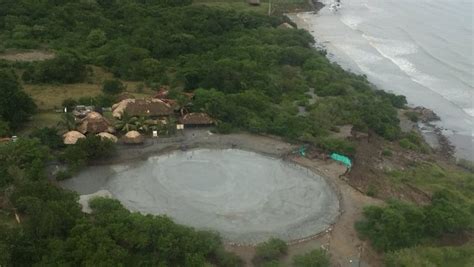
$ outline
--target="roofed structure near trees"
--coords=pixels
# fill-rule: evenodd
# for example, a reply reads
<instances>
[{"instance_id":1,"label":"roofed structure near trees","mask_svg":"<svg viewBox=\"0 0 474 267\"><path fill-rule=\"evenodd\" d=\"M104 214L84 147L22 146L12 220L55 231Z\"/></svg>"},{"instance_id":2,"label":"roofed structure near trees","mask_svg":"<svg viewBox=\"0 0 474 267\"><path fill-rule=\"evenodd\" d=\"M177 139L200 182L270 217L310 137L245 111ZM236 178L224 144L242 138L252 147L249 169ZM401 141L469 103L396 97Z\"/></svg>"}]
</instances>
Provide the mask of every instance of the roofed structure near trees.
<instances>
[{"instance_id":1,"label":"roofed structure near trees","mask_svg":"<svg viewBox=\"0 0 474 267\"><path fill-rule=\"evenodd\" d=\"M169 116L173 114L173 109L170 105L159 99L125 99L118 103L113 106L113 116L117 118L121 118L124 112L130 116L157 117L162 117Z\"/></svg>"},{"instance_id":2,"label":"roofed structure near trees","mask_svg":"<svg viewBox=\"0 0 474 267\"><path fill-rule=\"evenodd\" d=\"M208 114L204 113L189 113L180 118L180 122L185 125L203 126L207 125L211 125L215 123L215 122Z\"/></svg>"}]
</instances>

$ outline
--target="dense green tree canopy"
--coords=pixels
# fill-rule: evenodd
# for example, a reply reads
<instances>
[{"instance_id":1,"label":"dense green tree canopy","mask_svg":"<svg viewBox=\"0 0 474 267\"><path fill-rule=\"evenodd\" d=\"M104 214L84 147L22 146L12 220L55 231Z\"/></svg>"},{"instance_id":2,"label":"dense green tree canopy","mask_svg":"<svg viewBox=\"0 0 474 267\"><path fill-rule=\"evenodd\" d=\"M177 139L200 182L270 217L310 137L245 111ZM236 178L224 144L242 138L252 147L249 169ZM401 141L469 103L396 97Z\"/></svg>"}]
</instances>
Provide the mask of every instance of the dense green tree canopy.
<instances>
[{"instance_id":1,"label":"dense green tree canopy","mask_svg":"<svg viewBox=\"0 0 474 267\"><path fill-rule=\"evenodd\" d=\"M4 120L9 123L10 127L15 128L19 127L20 125L28 119L31 114L33 114L36 109L36 105L33 101L22 89L13 70L7 69L0 69L0 117Z\"/></svg>"}]
</instances>

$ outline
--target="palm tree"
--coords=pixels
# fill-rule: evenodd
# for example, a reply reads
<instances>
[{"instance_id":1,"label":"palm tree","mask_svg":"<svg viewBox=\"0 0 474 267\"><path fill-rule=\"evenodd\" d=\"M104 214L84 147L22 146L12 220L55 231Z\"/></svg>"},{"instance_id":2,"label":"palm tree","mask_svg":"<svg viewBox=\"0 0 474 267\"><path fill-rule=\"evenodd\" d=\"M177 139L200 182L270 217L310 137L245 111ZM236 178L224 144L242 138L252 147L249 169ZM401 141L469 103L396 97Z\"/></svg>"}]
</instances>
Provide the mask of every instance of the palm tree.
<instances>
[{"instance_id":1,"label":"palm tree","mask_svg":"<svg viewBox=\"0 0 474 267\"><path fill-rule=\"evenodd\" d=\"M140 117L135 121L135 125L136 129L137 129L143 132L149 132L151 128L150 127L152 123L144 117Z\"/></svg>"},{"instance_id":2,"label":"palm tree","mask_svg":"<svg viewBox=\"0 0 474 267\"><path fill-rule=\"evenodd\" d=\"M74 130L76 127L76 120L73 114L71 113L63 113L61 116L61 120L57 123L58 127L60 127L69 131Z\"/></svg>"},{"instance_id":3,"label":"palm tree","mask_svg":"<svg viewBox=\"0 0 474 267\"><path fill-rule=\"evenodd\" d=\"M134 130L137 130L136 123L136 122L138 119L129 115L125 112L122 115L121 119L116 123L116 128L120 130L120 131L127 132Z\"/></svg>"}]
</instances>

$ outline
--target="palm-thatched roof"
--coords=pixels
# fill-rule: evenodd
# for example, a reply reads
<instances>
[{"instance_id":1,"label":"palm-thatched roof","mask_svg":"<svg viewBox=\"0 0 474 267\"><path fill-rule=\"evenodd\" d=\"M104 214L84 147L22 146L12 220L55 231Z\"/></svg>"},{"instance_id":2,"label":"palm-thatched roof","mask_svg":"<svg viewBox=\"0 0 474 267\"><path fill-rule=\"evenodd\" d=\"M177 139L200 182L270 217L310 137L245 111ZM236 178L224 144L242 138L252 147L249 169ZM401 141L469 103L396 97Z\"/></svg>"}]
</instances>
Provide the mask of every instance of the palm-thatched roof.
<instances>
[{"instance_id":1,"label":"palm-thatched roof","mask_svg":"<svg viewBox=\"0 0 474 267\"><path fill-rule=\"evenodd\" d=\"M69 131L63 135L63 139L64 143L65 144L69 145L76 144L79 139L82 139L87 137L83 134L77 131Z\"/></svg>"},{"instance_id":2,"label":"palm-thatched roof","mask_svg":"<svg viewBox=\"0 0 474 267\"><path fill-rule=\"evenodd\" d=\"M144 136L142 135L137 131L128 131L123 138L124 143L131 144L140 144L144 142Z\"/></svg>"},{"instance_id":3,"label":"palm-thatched roof","mask_svg":"<svg viewBox=\"0 0 474 267\"><path fill-rule=\"evenodd\" d=\"M173 110L171 106L163 101L159 99L126 99L116 104L112 108L113 112L113 116L117 118L121 118L124 112L131 116L157 117L164 116L168 116L173 114Z\"/></svg>"},{"instance_id":4,"label":"palm-thatched roof","mask_svg":"<svg viewBox=\"0 0 474 267\"><path fill-rule=\"evenodd\" d=\"M211 125L215 123L215 122L208 114L204 113L189 113L180 118L180 122L183 124L188 125Z\"/></svg>"},{"instance_id":5,"label":"palm-thatched roof","mask_svg":"<svg viewBox=\"0 0 474 267\"><path fill-rule=\"evenodd\" d=\"M89 133L94 134L102 132L105 132L109 130L110 125L109 121L100 114L96 112L91 112L86 115L86 117L82 119L80 124L77 130L83 134Z\"/></svg>"}]
</instances>

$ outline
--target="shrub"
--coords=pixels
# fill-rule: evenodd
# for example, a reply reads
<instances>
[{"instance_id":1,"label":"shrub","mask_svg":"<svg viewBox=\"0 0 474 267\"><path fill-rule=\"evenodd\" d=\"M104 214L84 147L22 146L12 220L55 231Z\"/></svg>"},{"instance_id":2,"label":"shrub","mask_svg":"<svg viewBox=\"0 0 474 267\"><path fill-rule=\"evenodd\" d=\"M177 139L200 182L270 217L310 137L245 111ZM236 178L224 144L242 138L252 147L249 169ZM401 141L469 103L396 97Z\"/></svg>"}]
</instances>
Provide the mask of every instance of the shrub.
<instances>
[{"instance_id":1,"label":"shrub","mask_svg":"<svg viewBox=\"0 0 474 267\"><path fill-rule=\"evenodd\" d=\"M238 267L243 266L243 262L241 258L234 254L223 249L218 249L216 252L215 259L217 263L217 266L234 267Z\"/></svg>"},{"instance_id":2,"label":"shrub","mask_svg":"<svg viewBox=\"0 0 474 267\"><path fill-rule=\"evenodd\" d=\"M401 266L408 267L431 266L470 266L474 261L474 244L468 244L458 247L428 247L416 246L418 247L404 249L389 253L386 255L385 260L386 266L391 267L397 267Z\"/></svg>"},{"instance_id":3,"label":"shrub","mask_svg":"<svg viewBox=\"0 0 474 267\"><path fill-rule=\"evenodd\" d=\"M102 139L97 136L89 136L84 139L79 139L75 145L68 145L59 158L68 165L70 171L73 172L77 171L89 162L94 160L98 160L108 158L115 154L115 144L111 141L106 139Z\"/></svg>"},{"instance_id":4,"label":"shrub","mask_svg":"<svg viewBox=\"0 0 474 267\"><path fill-rule=\"evenodd\" d=\"M56 128L42 127L44 128L39 129L35 129L30 135L31 138L36 138L40 140L41 144L45 145L52 149L58 149L63 147L64 146L63 141L61 137L58 133Z\"/></svg>"},{"instance_id":5,"label":"shrub","mask_svg":"<svg viewBox=\"0 0 474 267\"><path fill-rule=\"evenodd\" d=\"M82 82L85 78L87 74L86 68L83 62L76 55L68 53L63 53L52 59L36 63L25 71L22 78L25 82L36 83L71 83Z\"/></svg>"},{"instance_id":6,"label":"shrub","mask_svg":"<svg viewBox=\"0 0 474 267\"><path fill-rule=\"evenodd\" d=\"M76 106L78 105L78 101L71 98L66 98L68 99L63 100L62 105L63 107L67 108L67 110L68 112L73 110L75 107Z\"/></svg>"},{"instance_id":7,"label":"shrub","mask_svg":"<svg viewBox=\"0 0 474 267\"><path fill-rule=\"evenodd\" d=\"M80 147L76 145L70 145L66 147L66 148L60 156L60 160L65 163L66 163L70 172L75 172L79 171L82 167L86 165L87 161L87 153Z\"/></svg>"},{"instance_id":8,"label":"shrub","mask_svg":"<svg viewBox=\"0 0 474 267\"><path fill-rule=\"evenodd\" d=\"M367 190L366 194L371 197L373 197L377 196L378 190L376 186L372 184L370 184L367 189Z\"/></svg>"},{"instance_id":9,"label":"shrub","mask_svg":"<svg viewBox=\"0 0 474 267\"><path fill-rule=\"evenodd\" d=\"M298 267L329 267L330 265L330 260L325 250L321 249L317 249L302 255L298 255L293 258L293 266Z\"/></svg>"},{"instance_id":10,"label":"shrub","mask_svg":"<svg viewBox=\"0 0 474 267\"><path fill-rule=\"evenodd\" d=\"M412 204L395 201L391 201L387 207L381 207L373 206L365 207L363 212L365 219L356 223L356 228L363 237L367 237L372 241L372 245L377 249L385 251L390 251L415 245L419 243L424 236L425 226L424 224L425 216L422 209Z\"/></svg>"},{"instance_id":11,"label":"shrub","mask_svg":"<svg viewBox=\"0 0 474 267\"><path fill-rule=\"evenodd\" d=\"M286 243L282 240L275 238L273 238L256 246L256 253L253 259L255 264L261 264L270 262L275 260L279 260L282 256L286 254L288 248Z\"/></svg>"},{"instance_id":12,"label":"shrub","mask_svg":"<svg viewBox=\"0 0 474 267\"><path fill-rule=\"evenodd\" d=\"M0 69L0 116L4 121L8 122L11 129L16 129L32 115L36 110L36 105L30 96L23 91L21 86L13 69Z\"/></svg>"},{"instance_id":13,"label":"shrub","mask_svg":"<svg viewBox=\"0 0 474 267\"><path fill-rule=\"evenodd\" d=\"M56 180L59 181L65 180L70 178L72 177L72 173L70 169L66 169L68 170L62 170L57 172L56 175Z\"/></svg>"},{"instance_id":14,"label":"shrub","mask_svg":"<svg viewBox=\"0 0 474 267\"><path fill-rule=\"evenodd\" d=\"M423 139L418 133L414 132L411 132L407 134L406 133L405 137L400 140L399 143L402 148L408 149L424 153L428 153L429 151L429 147L425 144Z\"/></svg>"},{"instance_id":15,"label":"shrub","mask_svg":"<svg viewBox=\"0 0 474 267\"><path fill-rule=\"evenodd\" d=\"M348 155L354 155L355 153L355 148L353 144L346 140L341 139L329 138L324 138L319 140L317 144L317 146L327 152L331 153L335 152L342 153Z\"/></svg>"},{"instance_id":16,"label":"shrub","mask_svg":"<svg viewBox=\"0 0 474 267\"><path fill-rule=\"evenodd\" d=\"M471 172L474 172L474 162L473 162L465 159L461 159L457 161L457 165Z\"/></svg>"},{"instance_id":17,"label":"shrub","mask_svg":"<svg viewBox=\"0 0 474 267\"><path fill-rule=\"evenodd\" d=\"M11 133L9 125L9 123L5 121L0 118L0 137L5 137L10 135Z\"/></svg>"},{"instance_id":18,"label":"shrub","mask_svg":"<svg viewBox=\"0 0 474 267\"><path fill-rule=\"evenodd\" d=\"M233 130L232 124L223 122L224 123L221 123L217 124L215 128L218 133L224 134L228 134L232 132Z\"/></svg>"},{"instance_id":19,"label":"shrub","mask_svg":"<svg viewBox=\"0 0 474 267\"><path fill-rule=\"evenodd\" d=\"M124 91L125 90L125 86L124 85L120 80L114 79L112 80L108 80L104 81L103 87L102 89L104 93L109 94L115 95L120 93Z\"/></svg>"},{"instance_id":20,"label":"shrub","mask_svg":"<svg viewBox=\"0 0 474 267\"><path fill-rule=\"evenodd\" d=\"M413 122L418 122L419 118L419 117L418 113L411 111L409 112L405 112L404 115Z\"/></svg>"},{"instance_id":21,"label":"shrub","mask_svg":"<svg viewBox=\"0 0 474 267\"><path fill-rule=\"evenodd\" d=\"M393 155L393 153L390 149L386 148L384 148L382 152L382 155L385 156L389 157Z\"/></svg>"}]
</instances>

